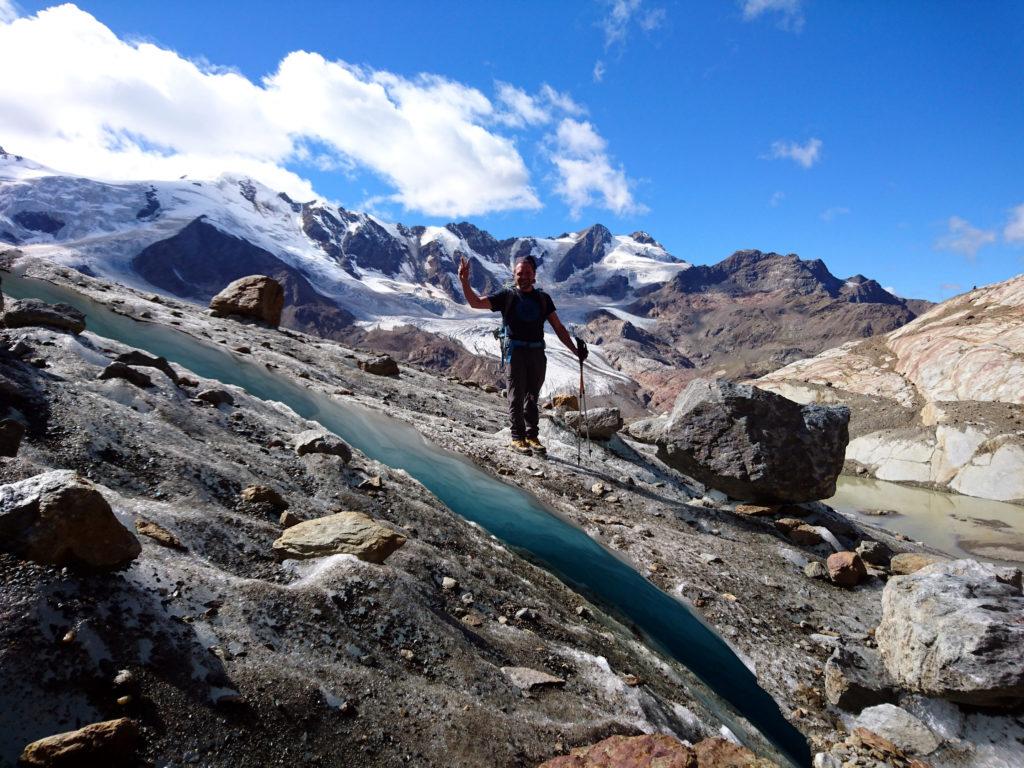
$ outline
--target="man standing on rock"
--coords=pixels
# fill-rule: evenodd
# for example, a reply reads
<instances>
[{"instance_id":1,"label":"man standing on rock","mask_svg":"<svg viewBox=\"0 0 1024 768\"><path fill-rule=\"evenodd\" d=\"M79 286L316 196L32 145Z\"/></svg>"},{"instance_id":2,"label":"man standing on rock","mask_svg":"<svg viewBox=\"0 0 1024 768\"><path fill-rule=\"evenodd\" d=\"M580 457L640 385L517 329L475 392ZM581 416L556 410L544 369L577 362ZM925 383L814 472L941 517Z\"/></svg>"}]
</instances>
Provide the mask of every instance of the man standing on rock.
<instances>
[{"instance_id":1,"label":"man standing on rock","mask_svg":"<svg viewBox=\"0 0 1024 768\"><path fill-rule=\"evenodd\" d=\"M546 362L544 335L544 320L550 323L560 341L578 358L585 359L586 353L580 351L558 317L551 296L534 287L536 264L531 255L516 260L514 271L514 286L486 297L479 297L469 283L470 263L464 256L457 271L468 303L472 308L501 312L509 339L510 351L508 385L508 399L512 441L510 446L521 453L546 452L545 448L539 441L539 395L545 378Z\"/></svg>"}]
</instances>

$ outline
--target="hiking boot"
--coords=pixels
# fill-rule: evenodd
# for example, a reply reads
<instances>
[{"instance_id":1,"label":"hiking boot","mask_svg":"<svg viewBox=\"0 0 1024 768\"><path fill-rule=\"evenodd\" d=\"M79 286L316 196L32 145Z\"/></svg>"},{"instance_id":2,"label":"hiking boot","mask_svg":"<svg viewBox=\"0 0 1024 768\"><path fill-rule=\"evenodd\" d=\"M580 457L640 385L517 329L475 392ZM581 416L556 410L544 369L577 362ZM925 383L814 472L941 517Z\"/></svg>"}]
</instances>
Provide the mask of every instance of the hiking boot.
<instances>
[{"instance_id":1,"label":"hiking boot","mask_svg":"<svg viewBox=\"0 0 1024 768\"><path fill-rule=\"evenodd\" d=\"M528 446L535 451L539 453L546 453L546 447L536 438L531 438L527 437L525 441Z\"/></svg>"},{"instance_id":2,"label":"hiking boot","mask_svg":"<svg viewBox=\"0 0 1024 768\"><path fill-rule=\"evenodd\" d=\"M511 440L510 447L514 450L522 454L532 455L531 449L526 440L523 440Z\"/></svg>"}]
</instances>

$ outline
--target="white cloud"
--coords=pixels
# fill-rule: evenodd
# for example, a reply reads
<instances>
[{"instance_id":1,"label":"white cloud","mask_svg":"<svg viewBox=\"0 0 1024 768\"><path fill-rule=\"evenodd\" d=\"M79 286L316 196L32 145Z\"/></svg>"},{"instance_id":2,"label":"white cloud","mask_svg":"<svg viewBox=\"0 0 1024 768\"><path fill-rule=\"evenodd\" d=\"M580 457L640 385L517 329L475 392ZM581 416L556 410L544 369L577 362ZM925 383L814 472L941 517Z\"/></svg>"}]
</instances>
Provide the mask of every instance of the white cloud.
<instances>
[{"instance_id":1,"label":"white cloud","mask_svg":"<svg viewBox=\"0 0 1024 768\"><path fill-rule=\"evenodd\" d=\"M545 101L552 108L573 116L580 116L586 113L586 109L572 99L570 95L564 92L559 92L548 84L544 83L540 88L539 97Z\"/></svg>"},{"instance_id":2,"label":"white cloud","mask_svg":"<svg viewBox=\"0 0 1024 768\"><path fill-rule=\"evenodd\" d=\"M774 208L779 206L782 202L786 196L784 191L775 191L771 196L769 200L769 205Z\"/></svg>"},{"instance_id":3,"label":"white cloud","mask_svg":"<svg viewBox=\"0 0 1024 768\"><path fill-rule=\"evenodd\" d=\"M776 141L772 145L770 157L774 159L791 159L805 168L811 168L820 158L820 153L823 143L820 139L812 138L803 145L793 142Z\"/></svg>"},{"instance_id":4,"label":"white cloud","mask_svg":"<svg viewBox=\"0 0 1024 768\"><path fill-rule=\"evenodd\" d=\"M622 168L614 168L606 152L607 144L589 122L580 122L566 117L560 122L553 140L555 147L551 157L559 173L557 191L569 205L573 216L578 216L584 207L596 204L608 209L617 214L642 212L647 208L635 202L631 190L632 183Z\"/></svg>"},{"instance_id":5,"label":"white cloud","mask_svg":"<svg viewBox=\"0 0 1024 768\"><path fill-rule=\"evenodd\" d=\"M18 8L14 3L13 0L0 0L0 23L7 23L12 21L20 15Z\"/></svg>"},{"instance_id":6,"label":"white cloud","mask_svg":"<svg viewBox=\"0 0 1024 768\"><path fill-rule=\"evenodd\" d=\"M1024 203L1023 203L1011 209L1007 223L1003 231L1003 236L1006 242L1011 243L1024 243Z\"/></svg>"},{"instance_id":7,"label":"white cloud","mask_svg":"<svg viewBox=\"0 0 1024 768\"><path fill-rule=\"evenodd\" d=\"M601 60L597 60L594 65L593 70L593 80L598 83L602 82L606 69L605 63Z\"/></svg>"},{"instance_id":8,"label":"white cloud","mask_svg":"<svg viewBox=\"0 0 1024 768\"><path fill-rule=\"evenodd\" d=\"M799 33L804 25L804 18L802 8L802 0L740 0L744 20L752 21L766 14L779 14L778 26L784 30Z\"/></svg>"},{"instance_id":9,"label":"white cloud","mask_svg":"<svg viewBox=\"0 0 1024 768\"><path fill-rule=\"evenodd\" d=\"M667 11L661 7L644 7L644 0L606 0L605 4L608 8L608 12L601 22L605 37L605 46L606 50L625 42L634 25L638 27L643 31L649 33L663 25L667 17Z\"/></svg>"},{"instance_id":10,"label":"white cloud","mask_svg":"<svg viewBox=\"0 0 1024 768\"><path fill-rule=\"evenodd\" d=\"M638 23L641 29L646 32L651 32L661 27L667 17L667 11L663 8L659 7L650 10L646 12L638 19Z\"/></svg>"},{"instance_id":11,"label":"white cloud","mask_svg":"<svg viewBox=\"0 0 1024 768\"><path fill-rule=\"evenodd\" d=\"M107 179L203 178L229 171L247 174L301 199L315 196L309 182L285 166L304 160L313 166L371 171L395 189L388 200L430 215L456 216L541 206L526 167L511 138L492 131L500 115L488 98L475 88L432 74L409 79L300 51L286 55L275 72L256 84L240 74L194 62L152 44L123 42L99 21L70 4L0 24L0 133L7 148L61 170ZM526 124L554 106L576 115L582 108L568 96L546 85L532 101L519 101L517 113ZM514 100L523 92L513 89L505 94ZM7 12L11 3L0 0L0 12Z\"/></svg>"},{"instance_id":12,"label":"white cloud","mask_svg":"<svg viewBox=\"0 0 1024 768\"><path fill-rule=\"evenodd\" d=\"M935 248L960 253L971 259L975 257L980 249L996 241L996 232L989 230L984 230L974 227L966 220L958 216L951 216L948 221L948 229L946 234L935 241Z\"/></svg>"},{"instance_id":13,"label":"white cloud","mask_svg":"<svg viewBox=\"0 0 1024 768\"><path fill-rule=\"evenodd\" d=\"M833 206L824 210L819 216L822 221L831 222L840 216L846 215L850 213L850 209L848 207L840 206Z\"/></svg>"},{"instance_id":14,"label":"white cloud","mask_svg":"<svg viewBox=\"0 0 1024 768\"><path fill-rule=\"evenodd\" d=\"M504 104L507 110L503 115L499 116L499 121L517 127L528 124L532 125L548 123L551 119L551 113L541 105L536 98L531 96L521 89L508 83L498 82L497 87L498 99Z\"/></svg>"}]
</instances>

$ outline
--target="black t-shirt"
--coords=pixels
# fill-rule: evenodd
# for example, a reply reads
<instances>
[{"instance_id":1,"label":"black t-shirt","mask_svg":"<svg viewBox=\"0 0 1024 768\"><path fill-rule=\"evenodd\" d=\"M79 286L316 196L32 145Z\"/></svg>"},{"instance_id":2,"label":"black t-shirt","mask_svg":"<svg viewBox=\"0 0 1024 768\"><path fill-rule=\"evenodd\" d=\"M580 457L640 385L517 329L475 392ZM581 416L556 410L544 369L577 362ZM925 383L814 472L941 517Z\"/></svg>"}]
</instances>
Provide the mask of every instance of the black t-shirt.
<instances>
[{"instance_id":1,"label":"black t-shirt","mask_svg":"<svg viewBox=\"0 0 1024 768\"><path fill-rule=\"evenodd\" d=\"M520 341L531 342L544 341L544 323L551 313L555 312L555 307L551 298L547 293L537 289L527 292L513 288L503 290L488 297L492 311L501 312L505 323L509 328L510 338Z\"/></svg>"}]
</instances>

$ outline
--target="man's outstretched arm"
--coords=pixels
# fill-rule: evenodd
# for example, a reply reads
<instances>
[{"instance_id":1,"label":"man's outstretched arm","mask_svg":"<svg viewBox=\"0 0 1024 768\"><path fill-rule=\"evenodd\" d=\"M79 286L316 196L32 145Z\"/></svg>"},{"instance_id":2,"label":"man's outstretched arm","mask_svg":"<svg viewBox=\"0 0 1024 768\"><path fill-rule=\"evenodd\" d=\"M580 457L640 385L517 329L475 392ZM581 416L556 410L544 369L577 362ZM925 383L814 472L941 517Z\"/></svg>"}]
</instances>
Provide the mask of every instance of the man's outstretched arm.
<instances>
[{"instance_id":1,"label":"man's outstretched arm","mask_svg":"<svg viewBox=\"0 0 1024 768\"><path fill-rule=\"evenodd\" d=\"M559 319L556 312L552 312L547 318L560 341L572 352L574 356L579 357L579 351L571 336Z\"/></svg>"},{"instance_id":2,"label":"man's outstretched arm","mask_svg":"<svg viewBox=\"0 0 1024 768\"><path fill-rule=\"evenodd\" d=\"M458 273L463 291L469 306L475 309L485 309L489 310L492 308L489 299L478 296L469 283L469 269L470 267L468 259L463 258L460 263Z\"/></svg>"}]
</instances>

